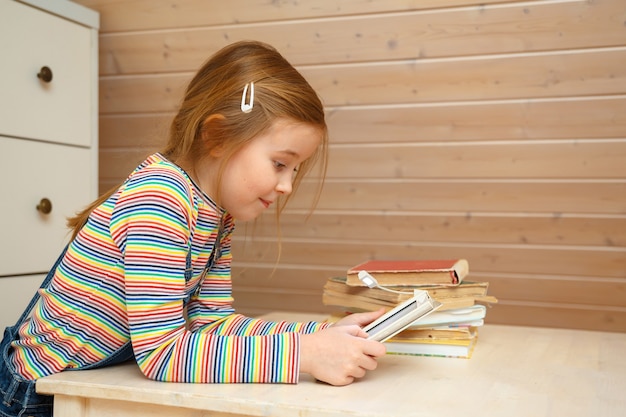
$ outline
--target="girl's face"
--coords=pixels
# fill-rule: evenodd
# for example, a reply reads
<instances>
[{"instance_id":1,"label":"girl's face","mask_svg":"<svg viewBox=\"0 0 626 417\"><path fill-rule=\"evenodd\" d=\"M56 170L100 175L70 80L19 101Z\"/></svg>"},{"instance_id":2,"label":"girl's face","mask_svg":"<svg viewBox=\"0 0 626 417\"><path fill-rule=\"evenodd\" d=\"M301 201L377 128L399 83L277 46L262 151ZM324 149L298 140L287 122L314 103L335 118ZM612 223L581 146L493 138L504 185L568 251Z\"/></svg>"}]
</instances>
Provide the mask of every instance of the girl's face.
<instances>
[{"instance_id":1,"label":"girl's face","mask_svg":"<svg viewBox=\"0 0 626 417\"><path fill-rule=\"evenodd\" d=\"M274 123L266 133L257 137L233 155L226 165L222 176L219 205L239 221L246 221L255 219L275 202L279 196L285 196L291 193L293 179L299 165L313 155L322 140L321 132L310 124L281 119Z\"/></svg>"}]
</instances>

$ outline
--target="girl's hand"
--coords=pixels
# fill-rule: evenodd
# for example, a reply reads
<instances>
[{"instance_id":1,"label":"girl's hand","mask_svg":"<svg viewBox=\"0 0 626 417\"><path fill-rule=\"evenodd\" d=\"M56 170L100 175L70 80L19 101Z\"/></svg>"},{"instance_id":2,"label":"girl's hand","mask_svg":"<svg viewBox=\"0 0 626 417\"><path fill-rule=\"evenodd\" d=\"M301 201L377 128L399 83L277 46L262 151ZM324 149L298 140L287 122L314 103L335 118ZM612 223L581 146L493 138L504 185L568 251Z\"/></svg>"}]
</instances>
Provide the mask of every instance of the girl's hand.
<instances>
[{"instance_id":1,"label":"girl's hand","mask_svg":"<svg viewBox=\"0 0 626 417\"><path fill-rule=\"evenodd\" d=\"M377 366L377 357L386 354L386 348L382 343L367 339L367 334L359 327L361 322L368 324L369 317L377 317L375 313L367 313L362 317L356 319L357 323L350 324L350 319L345 323L343 319L335 325L315 333L301 335L301 358L300 370L311 375L317 379L333 385L346 385L352 383L355 379L363 377L367 371L374 370Z\"/></svg>"}]
</instances>

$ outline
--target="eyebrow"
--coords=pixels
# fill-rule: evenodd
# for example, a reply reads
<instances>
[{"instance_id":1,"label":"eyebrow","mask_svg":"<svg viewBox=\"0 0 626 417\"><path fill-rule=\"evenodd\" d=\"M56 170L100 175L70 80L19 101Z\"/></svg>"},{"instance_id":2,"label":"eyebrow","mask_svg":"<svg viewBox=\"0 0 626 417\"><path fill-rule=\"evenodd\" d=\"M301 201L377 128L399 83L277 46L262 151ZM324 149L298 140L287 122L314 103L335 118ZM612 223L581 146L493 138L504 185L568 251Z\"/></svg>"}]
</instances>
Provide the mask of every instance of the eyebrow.
<instances>
[{"instance_id":1,"label":"eyebrow","mask_svg":"<svg viewBox=\"0 0 626 417\"><path fill-rule=\"evenodd\" d=\"M296 152L292 150L288 149L284 150L279 150L278 153L280 153L292 156L298 158L299 156L300 155Z\"/></svg>"}]
</instances>

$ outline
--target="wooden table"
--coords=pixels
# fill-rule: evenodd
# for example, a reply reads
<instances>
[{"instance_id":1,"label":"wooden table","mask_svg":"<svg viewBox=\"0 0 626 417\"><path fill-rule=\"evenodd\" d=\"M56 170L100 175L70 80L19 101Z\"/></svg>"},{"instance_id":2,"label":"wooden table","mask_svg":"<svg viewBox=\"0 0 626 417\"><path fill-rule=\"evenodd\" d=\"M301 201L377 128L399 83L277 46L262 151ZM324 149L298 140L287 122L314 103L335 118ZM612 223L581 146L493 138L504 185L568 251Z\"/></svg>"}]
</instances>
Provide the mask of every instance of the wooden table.
<instances>
[{"instance_id":1,"label":"wooden table","mask_svg":"<svg viewBox=\"0 0 626 417\"><path fill-rule=\"evenodd\" d=\"M317 382L307 375L303 375L299 384L194 384L160 383L146 379L135 364L126 364L98 370L62 373L41 379L37 384L37 392L55 395L55 417L109 416L228 417L240 416L305 417L355 416L370 417L415 416L530 416L534 417L545 416L626 416L626 334L586 331L494 325L487 324L479 330L479 341L471 359L461 359L388 355L380 359L378 369L350 386L336 387ZM320 317L285 315L268 316L302 320Z\"/></svg>"}]
</instances>

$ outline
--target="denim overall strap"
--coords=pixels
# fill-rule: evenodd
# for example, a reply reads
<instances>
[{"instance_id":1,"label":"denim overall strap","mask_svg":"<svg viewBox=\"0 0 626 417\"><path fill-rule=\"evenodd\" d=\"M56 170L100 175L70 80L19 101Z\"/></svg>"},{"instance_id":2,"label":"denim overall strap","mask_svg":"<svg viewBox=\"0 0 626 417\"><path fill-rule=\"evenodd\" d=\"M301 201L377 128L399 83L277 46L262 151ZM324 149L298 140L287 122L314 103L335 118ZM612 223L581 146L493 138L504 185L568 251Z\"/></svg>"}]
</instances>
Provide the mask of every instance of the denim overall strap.
<instances>
[{"instance_id":1,"label":"denim overall strap","mask_svg":"<svg viewBox=\"0 0 626 417\"><path fill-rule=\"evenodd\" d=\"M188 253L186 259L185 274L184 272L185 283L189 282L190 280L193 276L193 270L191 260L191 245L190 243ZM188 305L187 304L190 300L193 293L193 291L190 291L186 296L184 301L184 305Z\"/></svg>"}]
</instances>

